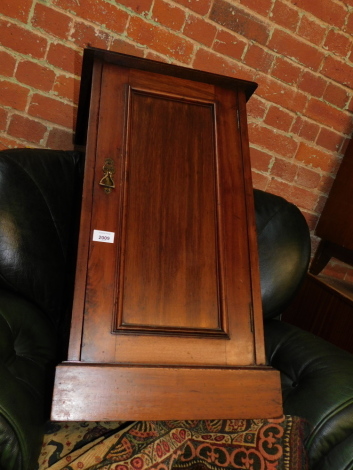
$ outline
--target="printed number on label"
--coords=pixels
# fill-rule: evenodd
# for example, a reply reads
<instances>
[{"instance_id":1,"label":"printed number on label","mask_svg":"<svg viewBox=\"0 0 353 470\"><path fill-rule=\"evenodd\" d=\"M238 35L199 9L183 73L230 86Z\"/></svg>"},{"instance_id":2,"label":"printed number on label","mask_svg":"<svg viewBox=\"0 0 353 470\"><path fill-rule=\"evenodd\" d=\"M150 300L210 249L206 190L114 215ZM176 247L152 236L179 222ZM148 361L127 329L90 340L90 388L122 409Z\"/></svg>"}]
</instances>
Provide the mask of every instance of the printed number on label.
<instances>
[{"instance_id":1,"label":"printed number on label","mask_svg":"<svg viewBox=\"0 0 353 470\"><path fill-rule=\"evenodd\" d=\"M93 241L95 241L107 243L114 243L114 232L110 232L98 230L94 230L93 233Z\"/></svg>"}]
</instances>

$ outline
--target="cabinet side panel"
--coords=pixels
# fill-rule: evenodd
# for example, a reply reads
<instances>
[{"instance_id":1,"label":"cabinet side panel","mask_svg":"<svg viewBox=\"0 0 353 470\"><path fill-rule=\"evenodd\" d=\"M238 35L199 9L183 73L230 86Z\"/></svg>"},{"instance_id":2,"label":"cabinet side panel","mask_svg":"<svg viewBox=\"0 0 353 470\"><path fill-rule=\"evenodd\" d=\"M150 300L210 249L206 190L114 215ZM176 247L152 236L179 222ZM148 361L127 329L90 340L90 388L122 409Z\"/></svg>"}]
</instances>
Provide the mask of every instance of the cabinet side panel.
<instances>
[{"instance_id":1,"label":"cabinet side panel","mask_svg":"<svg viewBox=\"0 0 353 470\"><path fill-rule=\"evenodd\" d=\"M91 102L88 121L88 139L85 160L84 182L83 186L82 205L77 259L75 281L75 285L72 314L70 337L69 341L68 356L68 360L79 360L81 355L82 327L83 329L86 282L88 258L89 254L89 240L86 234L90 232L91 222L91 216L93 193L94 169L96 154L98 121L99 117L100 97L100 92L102 76L102 63L98 60L93 67L91 98Z\"/></svg>"},{"instance_id":2,"label":"cabinet side panel","mask_svg":"<svg viewBox=\"0 0 353 470\"><path fill-rule=\"evenodd\" d=\"M246 108L246 98L244 92L238 91L239 113L239 126L241 141L241 152L243 164L243 178L245 186L244 196L246 207L246 217L245 222L248 232L247 234L249 246L249 258L251 289L251 297L253 329L254 334L253 338L255 353L255 364L265 364L266 362L264 343L263 318L260 277L257 238L256 233L256 226L253 188L251 170L249 145L247 121Z\"/></svg>"}]
</instances>

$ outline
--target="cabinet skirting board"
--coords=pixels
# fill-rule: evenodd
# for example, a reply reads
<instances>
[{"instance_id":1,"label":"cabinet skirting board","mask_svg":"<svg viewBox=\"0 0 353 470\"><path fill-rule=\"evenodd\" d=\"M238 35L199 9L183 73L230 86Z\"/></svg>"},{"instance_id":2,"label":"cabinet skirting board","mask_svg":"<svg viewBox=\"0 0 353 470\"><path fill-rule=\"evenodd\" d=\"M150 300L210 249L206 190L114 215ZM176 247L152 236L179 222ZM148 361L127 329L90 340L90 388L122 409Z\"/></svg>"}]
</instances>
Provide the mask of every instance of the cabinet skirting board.
<instances>
[{"instance_id":1,"label":"cabinet skirting board","mask_svg":"<svg viewBox=\"0 0 353 470\"><path fill-rule=\"evenodd\" d=\"M208 368L126 366L122 365L62 363L56 370L56 388L53 402L51 419L56 421L137 420L161 420L253 418L275 417L282 415L282 402L279 372L268 367Z\"/></svg>"}]
</instances>

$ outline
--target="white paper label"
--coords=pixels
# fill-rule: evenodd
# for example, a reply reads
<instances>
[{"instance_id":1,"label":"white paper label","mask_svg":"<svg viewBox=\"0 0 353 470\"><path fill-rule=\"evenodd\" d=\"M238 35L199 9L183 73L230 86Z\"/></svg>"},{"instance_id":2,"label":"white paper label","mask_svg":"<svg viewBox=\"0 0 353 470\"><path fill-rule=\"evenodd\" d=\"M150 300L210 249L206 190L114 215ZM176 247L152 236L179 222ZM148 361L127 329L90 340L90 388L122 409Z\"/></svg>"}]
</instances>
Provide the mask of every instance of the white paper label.
<instances>
[{"instance_id":1,"label":"white paper label","mask_svg":"<svg viewBox=\"0 0 353 470\"><path fill-rule=\"evenodd\" d=\"M93 233L93 241L95 241L107 243L114 243L114 238L115 234L114 232L110 232L98 230L94 230Z\"/></svg>"}]
</instances>

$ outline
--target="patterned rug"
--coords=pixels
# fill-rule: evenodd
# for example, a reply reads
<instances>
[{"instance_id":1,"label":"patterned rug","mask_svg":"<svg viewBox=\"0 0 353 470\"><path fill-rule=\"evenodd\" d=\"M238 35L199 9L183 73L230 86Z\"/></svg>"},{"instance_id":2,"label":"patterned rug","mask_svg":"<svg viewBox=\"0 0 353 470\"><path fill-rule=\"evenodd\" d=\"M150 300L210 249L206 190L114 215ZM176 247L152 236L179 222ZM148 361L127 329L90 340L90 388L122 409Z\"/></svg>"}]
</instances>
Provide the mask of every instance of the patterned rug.
<instances>
[{"instance_id":1,"label":"patterned rug","mask_svg":"<svg viewBox=\"0 0 353 470\"><path fill-rule=\"evenodd\" d=\"M306 425L300 418L284 416L279 419L182 421L112 422L48 423L39 462L39 470L165 470L173 469L188 470L225 470L229 469L264 470L307 470L308 468L303 442L305 438Z\"/></svg>"}]
</instances>

